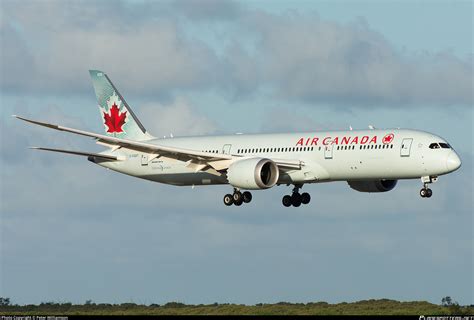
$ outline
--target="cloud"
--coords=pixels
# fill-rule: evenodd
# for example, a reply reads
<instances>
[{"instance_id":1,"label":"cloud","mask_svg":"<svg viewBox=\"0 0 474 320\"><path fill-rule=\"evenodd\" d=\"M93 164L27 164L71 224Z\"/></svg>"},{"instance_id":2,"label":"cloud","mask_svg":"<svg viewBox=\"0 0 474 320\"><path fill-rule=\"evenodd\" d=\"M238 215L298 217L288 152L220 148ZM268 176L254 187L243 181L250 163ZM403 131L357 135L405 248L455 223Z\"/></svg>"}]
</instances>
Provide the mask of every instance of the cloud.
<instances>
[{"instance_id":1,"label":"cloud","mask_svg":"<svg viewBox=\"0 0 474 320\"><path fill-rule=\"evenodd\" d=\"M214 69L219 64L212 50L200 41L187 37L175 22L170 19L153 20L145 17L141 22L131 22L123 18L123 4L105 9L103 5L91 6L85 9L80 6L67 3L51 1L44 6L28 2L18 6L6 6L6 22L2 24L2 47L6 52L2 56L2 73L9 75L1 79L2 89L43 93L52 91L65 93L86 91L86 79L88 69L103 69L114 79L120 79L120 84L134 91L139 92L167 93L174 89L200 88L214 82ZM18 38L18 32L12 25L20 25L22 40ZM70 22L59 13L64 10L71 18ZM93 27L85 26L87 21L91 22ZM54 31L48 24L53 21ZM149 7L137 5L142 9ZM57 15L61 16L56 20Z\"/></svg>"},{"instance_id":2,"label":"cloud","mask_svg":"<svg viewBox=\"0 0 474 320\"><path fill-rule=\"evenodd\" d=\"M243 10L243 9L237 2L229 0L178 0L171 3L173 8L188 18L206 22L208 21L231 20L239 17Z\"/></svg>"},{"instance_id":3,"label":"cloud","mask_svg":"<svg viewBox=\"0 0 474 320\"><path fill-rule=\"evenodd\" d=\"M473 56L462 59L448 52L413 52L396 48L381 34L375 30L362 18L346 24L323 19L313 13L290 12L283 14L273 14L251 9L234 2L209 0L205 2L138 3L116 2L113 7L101 2L74 3L64 2L38 2L8 3L5 7L5 20L2 24L2 73L10 75L1 79L2 89L43 93L52 92L79 92L88 88L86 69L92 68L104 69L114 79L119 79L122 86L139 93L171 95L180 91L210 91L234 99L252 98L254 94L264 95L271 99L312 104L328 103L339 108L350 106L406 106L421 105L442 106L457 105L470 106L473 102ZM200 24L207 21L223 21L210 30Z\"/></svg>"},{"instance_id":4,"label":"cloud","mask_svg":"<svg viewBox=\"0 0 474 320\"><path fill-rule=\"evenodd\" d=\"M218 128L217 124L203 115L200 115L198 111L183 97L177 97L172 104L167 105L157 104L148 104L142 107L140 113L144 120L145 126L150 133L158 137L167 136L171 134L175 136L185 136L211 134L215 132Z\"/></svg>"},{"instance_id":5,"label":"cloud","mask_svg":"<svg viewBox=\"0 0 474 320\"><path fill-rule=\"evenodd\" d=\"M344 24L324 20L314 15L294 13L281 16L264 13L258 13L248 18L248 25L250 32L256 32L257 37L255 53L250 62L242 61L235 66L236 71L240 69L240 63L244 65L258 61L254 76L260 79L261 85L273 84L277 96L290 100L297 100L312 103L330 103L336 105L346 103L361 105L403 105L424 104L447 105L454 104L469 105L473 103L472 88L472 60L462 60L448 53L416 53L402 52L393 47L385 37L371 28L366 20L360 19L348 24Z\"/></svg>"}]
</instances>

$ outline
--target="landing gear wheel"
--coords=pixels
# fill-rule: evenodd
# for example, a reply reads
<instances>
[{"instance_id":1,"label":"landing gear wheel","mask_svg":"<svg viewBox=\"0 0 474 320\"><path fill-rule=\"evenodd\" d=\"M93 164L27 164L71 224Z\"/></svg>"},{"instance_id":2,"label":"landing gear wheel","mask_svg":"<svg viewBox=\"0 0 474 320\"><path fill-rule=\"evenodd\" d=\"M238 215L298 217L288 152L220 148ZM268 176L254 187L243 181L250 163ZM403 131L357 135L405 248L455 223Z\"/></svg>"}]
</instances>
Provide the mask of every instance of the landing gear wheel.
<instances>
[{"instance_id":1,"label":"landing gear wheel","mask_svg":"<svg viewBox=\"0 0 474 320\"><path fill-rule=\"evenodd\" d=\"M293 195L291 197L291 202L294 207L298 207L300 206L302 202L302 198L300 194L298 193L293 193Z\"/></svg>"},{"instance_id":2,"label":"landing gear wheel","mask_svg":"<svg viewBox=\"0 0 474 320\"><path fill-rule=\"evenodd\" d=\"M234 205L238 206L242 205L243 201L242 197L240 197L240 199L236 201L234 197Z\"/></svg>"},{"instance_id":3,"label":"landing gear wheel","mask_svg":"<svg viewBox=\"0 0 474 320\"><path fill-rule=\"evenodd\" d=\"M250 192L246 191L242 193L242 198L244 203L248 203L251 202L252 198L252 194Z\"/></svg>"},{"instance_id":4,"label":"landing gear wheel","mask_svg":"<svg viewBox=\"0 0 474 320\"><path fill-rule=\"evenodd\" d=\"M286 207L290 207L292 204L292 200L291 196L287 195L285 195L282 199L282 204Z\"/></svg>"},{"instance_id":5,"label":"landing gear wheel","mask_svg":"<svg viewBox=\"0 0 474 320\"><path fill-rule=\"evenodd\" d=\"M425 198L427 194L427 189L424 188L420 190L420 196L423 198Z\"/></svg>"},{"instance_id":6,"label":"landing gear wheel","mask_svg":"<svg viewBox=\"0 0 474 320\"><path fill-rule=\"evenodd\" d=\"M311 198L310 194L305 192L301 194L301 203L306 205L307 204L310 202Z\"/></svg>"},{"instance_id":7,"label":"landing gear wheel","mask_svg":"<svg viewBox=\"0 0 474 320\"><path fill-rule=\"evenodd\" d=\"M238 191L235 191L233 195L233 199L235 204L238 202L242 203L242 193Z\"/></svg>"},{"instance_id":8,"label":"landing gear wheel","mask_svg":"<svg viewBox=\"0 0 474 320\"><path fill-rule=\"evenodd\" d=\"M432 190L428 188L426 189L426 193L425 197L430 198L432 195Z\"/></svg>"},{"instance_id":9,"label":"landing gear wheel","mask_svg":"<svg viewBox=\"0 0 474 320\"><path fill-rule=\"evenodd\" d=\"M225 195L223 200L225 205L227 206L231 206L234 202L233 197L231 194L227 194Z\"/></svg>"}]
</instances>

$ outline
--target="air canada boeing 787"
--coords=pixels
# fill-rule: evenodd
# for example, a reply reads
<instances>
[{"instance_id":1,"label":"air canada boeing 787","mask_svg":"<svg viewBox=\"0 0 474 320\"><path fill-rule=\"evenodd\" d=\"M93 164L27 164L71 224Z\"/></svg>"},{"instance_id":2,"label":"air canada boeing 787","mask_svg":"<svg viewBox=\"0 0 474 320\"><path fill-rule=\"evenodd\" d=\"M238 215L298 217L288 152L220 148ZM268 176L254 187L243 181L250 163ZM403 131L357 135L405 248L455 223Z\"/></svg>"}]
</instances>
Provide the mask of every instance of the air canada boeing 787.
<instances>
[{"instance_id":1,"label":"air canada boeing 787","mask_svg":"<svg viewBox=\"0 0 474 320\"><path fill-rule=\"evenodd\" d=\"M100 116L106 134L99 134L28 119L18 116L14 117L28 122L54 129L94 138L96 143L108 148L103 152L95 153L38 147L34 149L84 156L94 163L121 173L153 181L180 186L227 184L233 186L233 193L224 195L224 205L239 205L252 201L252 195L248 190L267 189L281 184L294 186L291 195L285 195L282 200L283 205L298 207L302 204L308 204L311 198L309 194L299 192L304 184L337 181L346 181L352 189L362 192L384 192L392 190L400 179L420 179L423 186L419 193L422 198L432 197L432 190L428 188L428 184L435 182L439 176L457 170L461 165L461 160L451 146L442 137L422 131L403 129L381 129L292 133L264 134L239 134L233 135L157 138L149 134L130 107L104 72L91 70L90 74L98 101Z\"/></svg>"}]
</instances>

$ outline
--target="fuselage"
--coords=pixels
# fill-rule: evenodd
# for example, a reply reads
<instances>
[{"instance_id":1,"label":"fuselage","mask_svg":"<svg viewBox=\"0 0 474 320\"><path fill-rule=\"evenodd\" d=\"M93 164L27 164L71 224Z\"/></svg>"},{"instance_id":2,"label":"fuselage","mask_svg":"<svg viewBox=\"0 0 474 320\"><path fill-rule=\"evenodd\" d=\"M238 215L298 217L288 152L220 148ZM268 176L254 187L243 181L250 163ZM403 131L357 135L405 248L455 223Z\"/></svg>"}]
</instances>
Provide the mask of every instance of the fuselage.
<instances>
[{"instance_id":1,"label":"fuselage","mask_svg":"<svg viewBox=\"0 0 474 320\"><path fill-rule=\"evenodd\" d=\"M297 170L287 170L279 176L278 184L300 184L333 181L392 179L412 179L426 176L434 177L454 171L462 164L456 153L443 138L427 132L404 129L373 129L371 130L327 131L292 133L264 134L245 134L166 138L147 141L149 143L220 154L228 154L236 157L299 160L303 166ZM148 180L175 185L207 185L228 183L225 175L218 175L189 168L186 162L164 157L159 157L150 161L147 154L129 150L119 149L110 154L125 156L126 161L114 162L98 162L98 164L116 171Z\"/></svg>"}]
</instances>

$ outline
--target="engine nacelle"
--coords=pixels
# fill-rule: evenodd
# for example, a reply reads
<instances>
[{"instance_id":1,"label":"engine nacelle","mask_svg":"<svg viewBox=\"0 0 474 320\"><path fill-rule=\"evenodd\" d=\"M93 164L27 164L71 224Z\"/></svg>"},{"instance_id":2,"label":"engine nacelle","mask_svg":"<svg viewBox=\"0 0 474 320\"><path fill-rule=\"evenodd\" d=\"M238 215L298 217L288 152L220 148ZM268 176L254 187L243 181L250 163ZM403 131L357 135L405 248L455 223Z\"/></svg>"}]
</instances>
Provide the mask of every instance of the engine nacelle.
<instances>
[{"instance_id":1,"label":"engine nacelle","mask_svg":"<svg viewBox=\"0 0 474 320\"><path fill-rule=\"evenodd\" d=\"M347 181L350 187L355 190L362 192L368 192L372 193L377 192L386 192L392 190L396 185L398 181L396 180L359 180L357 181Z\"/></svg>"},{"instance_id":2,"label":"engine nacelle","mask_svg":"<svg viewBox=\"0 0 474 320\"><path fill-rule=\"evenodd\" d=\"M277 182L279 178L279 170L277 165L272 160L263 158L250 158L236 161L230 165L227 171L227 179L230 184L235 187L245 189L265 189L273 187Z\"/></svg>"}]
</instances>

